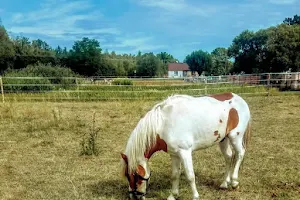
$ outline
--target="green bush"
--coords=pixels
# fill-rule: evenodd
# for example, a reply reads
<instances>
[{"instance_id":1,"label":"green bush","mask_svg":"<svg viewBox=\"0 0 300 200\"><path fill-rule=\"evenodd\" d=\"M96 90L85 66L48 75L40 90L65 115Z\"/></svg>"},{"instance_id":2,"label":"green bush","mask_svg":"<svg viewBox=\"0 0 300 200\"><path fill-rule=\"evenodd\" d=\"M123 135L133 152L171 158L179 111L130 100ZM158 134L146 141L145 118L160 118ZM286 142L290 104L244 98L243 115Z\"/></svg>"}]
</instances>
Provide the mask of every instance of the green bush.
<instances>
[{"instance_id":1,"label":"green bush","mask_svg":"<svg viewBox=\"0 0 300 200\"><path fill-rule=\"evenodd\" d=\"M114 85L133 85L133 81L129 79L116 79L111 83Z\"/></svg>"},{"instance_id":2,"label":"green bush","mask_svg":"<svg viewBox=\"0 0 300 200\"><path fill-rule=\"evenodd\" d=\"M51 83L59 87L57 88L62 88L66 89L66 88L75 84L76 84L76 82L75 78L77 75L69 68L58 66L53 66L49 64L46 65L42 64L39 64L35 65L30 65L23 69L26 72L35 74L37 76L48 77ZM73 78L69 78L67 79L63 77L65 77L75 77Z\"/></svg>"},{"instance_id":3,"label":"green bush","mask_svg":"<svg viewBox=\"0 0 300 200\"><path fill-rule=\"evenodd\" d=\"M12 92L29 91L33 91L31 92L38 91L46 91L53 90L54 88L49 80L42 77L41 76L37 77L36 76L35 74L26 72L19 70L15 70L5 74L3 78L3 87L6 92ZM29 79L26 77L36 77L33 79L34 78L29 78Z\"/></svg>"},{"instance_id":4,"label":"green bush","mask_svg":"<svg viewBox=\"0 0 300 200\"><path fill-rule=\"evenodd\" d=\"M46 65L38 63L37 65L30 65L25 68L21 69L10 69L5 72L3 78L4 89L12 91L46 91L56 89L64 89L71 88L76 85L76 78L77 76L71 69L59 66L53 66L49 64Z\"/></svg>"}]
</instances>

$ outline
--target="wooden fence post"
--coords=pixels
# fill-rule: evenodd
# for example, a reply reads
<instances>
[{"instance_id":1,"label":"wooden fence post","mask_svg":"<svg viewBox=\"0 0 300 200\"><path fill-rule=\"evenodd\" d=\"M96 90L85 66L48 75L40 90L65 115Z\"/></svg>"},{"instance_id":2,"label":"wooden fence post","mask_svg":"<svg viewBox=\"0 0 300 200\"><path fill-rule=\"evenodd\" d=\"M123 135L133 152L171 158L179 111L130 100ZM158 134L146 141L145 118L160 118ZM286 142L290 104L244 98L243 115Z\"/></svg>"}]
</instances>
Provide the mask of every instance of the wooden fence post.
<instances>
[{"instance_id":1,"label":"wooden fence post","mask_svg":"<svg viewBox=\"0 0 300 200\"><path fill-rule=\"evenodd\" d=\"M76 88L77 92L77 98L80 99L79 91L79 87L77 77L75 77Z\"/></svg>"},{"instance_id":2,"label":"wooden fence post","mask_svg":"<svg viewBox=\"0 0 300 200\"><path fill-rule=\"evenodd\" d=\"M0 83L2 98L2 102L4 103L5 102L4 95L4 91L3 86L2 75L0 78Z\"/></svg>"},{"instance_id":3,"label":"wooden fence post","mask_svg":"<svg viewBox=\"0 0 300 200\"><path fill-rule=\"evenodd\" d=\"M205 95L207 95L207 85L205 85Z\"/></svg>"}]
</instances>

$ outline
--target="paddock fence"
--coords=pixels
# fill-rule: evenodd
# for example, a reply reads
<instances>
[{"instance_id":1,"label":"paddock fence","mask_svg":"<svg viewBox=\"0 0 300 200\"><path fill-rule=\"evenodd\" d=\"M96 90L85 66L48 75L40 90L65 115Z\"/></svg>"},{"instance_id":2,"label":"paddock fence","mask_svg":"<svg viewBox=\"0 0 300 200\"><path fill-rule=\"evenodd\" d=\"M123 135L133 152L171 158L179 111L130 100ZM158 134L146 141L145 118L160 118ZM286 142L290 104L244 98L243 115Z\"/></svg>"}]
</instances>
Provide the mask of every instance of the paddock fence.
<instances>
[{"instance_id":1,"label":"paddock fence","mask_svg":"<svg viewBox=\"0 0 300 200\"><path fill-rule=\"evenodd\" d=\"M83 77L0 77L0 84L1 88L2 102L23 101L82 101L105 100L128 100L143 99L147 100L154 99L161 99L173 94L186 94L194 96L202 96L204 95L230 91L243 95L269 95L277 92L281 90L300 90L300 72L292 73L275 73L253 74L246 74L219 76L203 76L193 77L171 78L135 77L102 77L98 76L81 78Z\"/></svg>"}]
</instances>

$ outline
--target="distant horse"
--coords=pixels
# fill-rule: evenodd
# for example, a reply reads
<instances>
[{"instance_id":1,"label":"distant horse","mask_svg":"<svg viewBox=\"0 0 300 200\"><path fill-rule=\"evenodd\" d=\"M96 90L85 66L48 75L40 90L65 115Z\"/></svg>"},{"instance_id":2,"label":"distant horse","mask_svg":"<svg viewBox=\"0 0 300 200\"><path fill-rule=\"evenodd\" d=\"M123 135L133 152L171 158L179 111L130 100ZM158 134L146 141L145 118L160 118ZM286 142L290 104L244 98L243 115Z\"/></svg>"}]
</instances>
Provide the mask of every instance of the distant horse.
<instances>
[{"instance_id":1,"label":"distant horse","mask_svg":"<svg viewBox=\"0 0 300 200\"><path fill-rule=\"evenodd\" d=\"M113 81L114 80L110 78L108 79L105 78L104 81L106 84L111 85Z\"/></svg>"},{"instance_id":2,"label":"distant horse","mask_svg":"<svg viewBox=\"0 0 300 200\"><path fill-rule=\"evenodd\" d=\"M125 153L121 153L123 166L123 174L127 177L129 184L129 194L130 198L145 199L150 173L148 161L153 153L161 150L168 153L171 157L172 167L172 189L168 200L174 200L179 194L179 181L181 164L183 164L186 177L189 183L193 193L193 199L198 199L199 195L195 183L195 177L192 158L192 152L197 150L206 148L218 143L225 158L226 168L224 179L219 188L227 189L230 185L234 188L237 188L239 184L238 179L238 172L246 150L246 146L250 135L250 111L246 102L239 96L233 93L225 93L210 96L198 97L193 97L186 95L174 95L157 104L140 120L130 136L126 148Z\"/></svg>"}]
</instances>

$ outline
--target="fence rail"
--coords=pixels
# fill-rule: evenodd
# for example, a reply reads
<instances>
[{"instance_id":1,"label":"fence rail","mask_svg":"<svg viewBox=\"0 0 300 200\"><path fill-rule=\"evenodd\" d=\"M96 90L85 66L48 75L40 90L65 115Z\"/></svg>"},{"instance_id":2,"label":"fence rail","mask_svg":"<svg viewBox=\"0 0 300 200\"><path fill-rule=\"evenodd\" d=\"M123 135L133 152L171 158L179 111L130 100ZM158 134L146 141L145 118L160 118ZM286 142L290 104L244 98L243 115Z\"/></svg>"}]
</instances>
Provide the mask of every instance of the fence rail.
<instances>
[{"instance_id":1,"label":"fence rail","mask_svg":"<svg viewBox=\"0 0 300 200\"><path fill-rule=\"evenodd\" d=\"M197 96L221 92L230 91L241 94L268 94L279 89L287 89L300 90L300 72L294 73L274 73L233 75L221 76L205 76L177 78L154 78L146 77L125 78L131 80L132 85L115 85L117 79L125 79L118 77L111 78L103 77L90 77L86 78L72 77L1 77L0 81L2 101L20 101L24 100L41 101L86 100L115 100L138 99L160 99L173 94L187 94Z\"/></svg>"}]
</instances>

